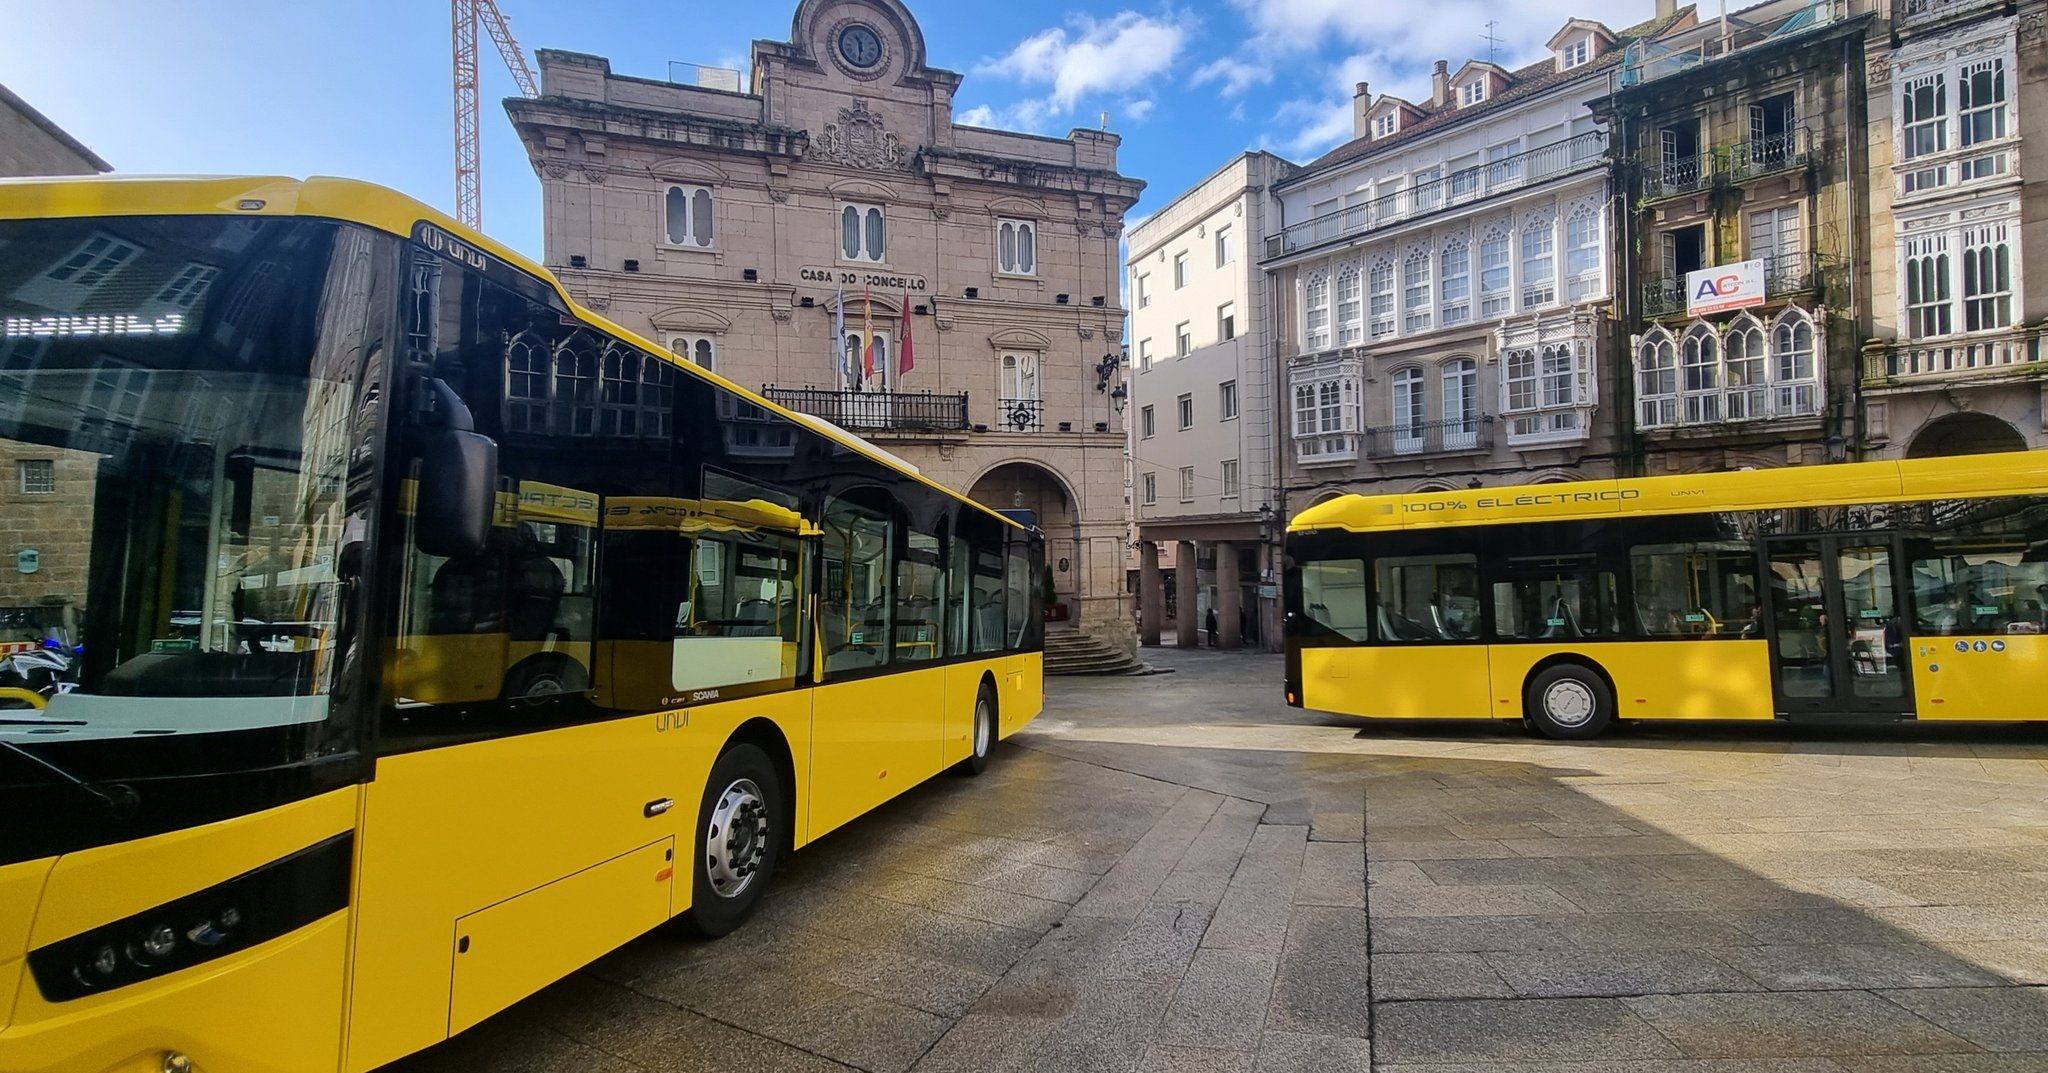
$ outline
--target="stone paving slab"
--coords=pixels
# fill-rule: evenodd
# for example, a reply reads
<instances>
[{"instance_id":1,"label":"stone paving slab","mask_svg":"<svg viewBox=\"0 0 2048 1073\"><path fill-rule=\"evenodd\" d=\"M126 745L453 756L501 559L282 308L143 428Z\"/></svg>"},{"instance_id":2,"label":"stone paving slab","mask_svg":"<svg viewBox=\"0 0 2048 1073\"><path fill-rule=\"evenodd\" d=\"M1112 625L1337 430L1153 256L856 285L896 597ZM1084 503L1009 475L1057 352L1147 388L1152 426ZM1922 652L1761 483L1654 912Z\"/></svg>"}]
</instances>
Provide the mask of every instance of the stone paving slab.
<instances>
[{"instance_id":1,"label":"stone paving slab","mask_svg":"<svg viewBox=\"0 0 2048 1073\"><path fill-rule=\"evenodd\" d=\"M2032 729L1638 726L1594 743L1550 744L1492 724L1363 724L1279 706L1271 656L1168 651L1172 677L1058 681L1046 718L1001 750L982 779L939 778L797 854L745 929L714 944L654 933L395 1071L522 1071L861 1070L873 1073L1323 1073L2048 1073L2048 732Z\"/></svg>"}]
</instances>

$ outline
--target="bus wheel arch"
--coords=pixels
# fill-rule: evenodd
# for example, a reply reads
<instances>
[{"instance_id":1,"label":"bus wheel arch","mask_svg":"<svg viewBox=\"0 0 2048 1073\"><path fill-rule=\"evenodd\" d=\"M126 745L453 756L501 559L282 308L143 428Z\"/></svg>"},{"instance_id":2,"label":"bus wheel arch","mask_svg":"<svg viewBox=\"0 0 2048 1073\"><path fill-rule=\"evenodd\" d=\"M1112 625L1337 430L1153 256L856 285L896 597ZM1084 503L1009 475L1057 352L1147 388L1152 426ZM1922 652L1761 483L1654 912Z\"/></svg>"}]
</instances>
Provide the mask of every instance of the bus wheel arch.
<instances>
[{"instance_id":1,"label":"bus wheel arch","mask_svg":"<svg viewBox=\"0 0 2048 1073\"><path fill-rule=\"evenodd\" d=\"M582 692L590 687L588 669L575 658L561 652L537 653L521 661L507 671L502 687L503 697L514 700L545 697Z\"/></svg>"},{"instance_id":2,"label":"bus wheel arch","mask_svg":"<svg viewBox=\"0 0 2048 1073\"><path fill-rule=\"evenodd\" d=\"M764 751L775 771L789 815L789 821L778 835L784 855L793 852L799 805L793 753L781 728L773 720L758 716L748 720L735 729L721 748L720 755L739 744L751 744Z\"/></svg>"},{"instance_id":3,"label":"bus wheel arch","mask_svg":"<svg viewBox=\"0 0 2048 1073\"><path fill-rule=\"evenodd\" d=\"M1598 736L1614 723L1618 710L1618 693L1611 675L1598 661L1575 653L1560 653L1542 659L1531 668L1523 683L1524 718L1532 728L1550 738L1561 740L1583 740Z\"/></svg>"},{"instance_id":4,"label":"bus wheel arch","mask_svg":"<svg viewBox=\"0 0 2048 1073\"><path fill-rule=\"evenodd\" d=\"M955 772L967 776L977 776L986 769L995 746L1000 739L1000 694L993 673L984 671L978 684L973 715L974 724L970 731L970 754L955 766Z\"/></svg>"}]
</instances>

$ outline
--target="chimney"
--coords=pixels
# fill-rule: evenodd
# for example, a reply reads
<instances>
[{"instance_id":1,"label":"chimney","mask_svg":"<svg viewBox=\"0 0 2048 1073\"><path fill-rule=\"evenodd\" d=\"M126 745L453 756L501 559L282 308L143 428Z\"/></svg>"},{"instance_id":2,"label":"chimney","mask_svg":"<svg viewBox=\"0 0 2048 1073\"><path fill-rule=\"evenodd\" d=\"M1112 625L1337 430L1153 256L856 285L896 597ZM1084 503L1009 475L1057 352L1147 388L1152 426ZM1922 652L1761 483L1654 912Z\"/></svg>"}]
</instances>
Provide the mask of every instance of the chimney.
<instances>
[{"instance_id":1,"label":"chimney","mask_svg":"<svg viewBox=\"0 0 2048 1073\"><path fill-rule=\"evenodd\" d=\"M1369 131L1369 113L1372 101L1368 83L1364 81L1356 82L1353 104L1354 126L1354 137L1365 137Z\"/></svg>"},{"instance_id":2,"label":"chimney","mask_svg":"<svg viewBox=\"0 0 2048 1073\"><path fill-rule=\"evenodd\" d=\"M1658 19L1666 19L1676 13L1677 0L1656 0L1655 14Z\"/></svg>"},{"instance_id":3,"label":"chimney","mask_svg":"<svg viewBox=\"0 0 2048 1073\"><path fill-rule=\"evenodd\" d=\"M1440 59L1435 62L1432 78L1432 103L1439 108L1451 101L1450 78L1447 60Z\"/></svg>"}]
</instances>

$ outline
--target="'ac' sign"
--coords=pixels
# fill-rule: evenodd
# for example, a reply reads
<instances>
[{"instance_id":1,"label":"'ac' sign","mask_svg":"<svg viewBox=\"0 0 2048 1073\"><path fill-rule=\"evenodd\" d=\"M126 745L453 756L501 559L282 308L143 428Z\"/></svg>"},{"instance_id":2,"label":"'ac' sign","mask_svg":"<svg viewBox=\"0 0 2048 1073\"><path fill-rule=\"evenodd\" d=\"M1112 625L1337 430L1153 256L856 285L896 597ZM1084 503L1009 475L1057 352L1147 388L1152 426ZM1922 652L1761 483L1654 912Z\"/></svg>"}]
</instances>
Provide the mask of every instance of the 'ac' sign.
<instances>
[{"instance_id":1,"label":"'ac' sign","mask_svg":"<svg viewBox=\"0 0 2048 1073\"><path fill-rule=\"evenodd\" d=\"M1760 305L1767 299L1762 260L1750 260L1735 264L1710 268L1689 273L1686 278L1688 315L1697 316Z\"/></svg>"}]
</instances>

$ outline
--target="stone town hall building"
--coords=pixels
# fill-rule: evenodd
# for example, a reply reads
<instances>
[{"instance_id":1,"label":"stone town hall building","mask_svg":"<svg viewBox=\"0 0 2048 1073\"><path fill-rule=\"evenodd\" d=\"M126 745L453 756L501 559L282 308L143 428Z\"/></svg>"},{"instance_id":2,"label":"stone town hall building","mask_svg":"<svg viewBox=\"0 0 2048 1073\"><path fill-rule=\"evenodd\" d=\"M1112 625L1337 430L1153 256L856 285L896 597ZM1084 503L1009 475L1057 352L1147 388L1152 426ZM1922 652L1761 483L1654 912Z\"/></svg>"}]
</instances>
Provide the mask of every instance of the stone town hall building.
<instances>
[{"instance_id":1,"label":"stone town hall building","mask_svg":"<svg viewBox=\"0 0 2048 1073\"><path fill-rule=\"evenodd\" d=\"M864 434L940 481L998 507L1035 509L1060 603L1088 630L1124 647L1132 642L1118 595L1124 534L1118 236L1143 184L1116 171L1117 135L1086 129L1058 139L954 124L953 103L962 75L928 65L922 31L900 0L801 0L788 42L755 41L747 93L616 74L601 56L541 50L542 97L506 103L544 187L546 263L582 301L738 383ZM876 340L873 372L859 359L864 330ZM906 325L914 363L903 369Z\"/></svg>"}]
</instances>

